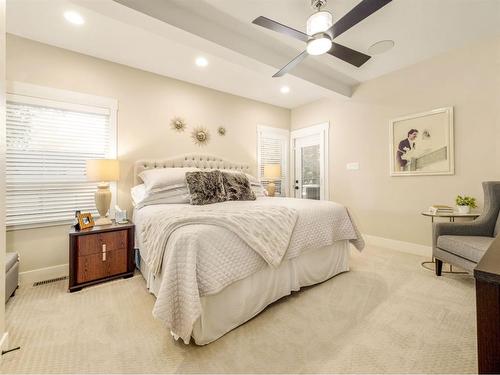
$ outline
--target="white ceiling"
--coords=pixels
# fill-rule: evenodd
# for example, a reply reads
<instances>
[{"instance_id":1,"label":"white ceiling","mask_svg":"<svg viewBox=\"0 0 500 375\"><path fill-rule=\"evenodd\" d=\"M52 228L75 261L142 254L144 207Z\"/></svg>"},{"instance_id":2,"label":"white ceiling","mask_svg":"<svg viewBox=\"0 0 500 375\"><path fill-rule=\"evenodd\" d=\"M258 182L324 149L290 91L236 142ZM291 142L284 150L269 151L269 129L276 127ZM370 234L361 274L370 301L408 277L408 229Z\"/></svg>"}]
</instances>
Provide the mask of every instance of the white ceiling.
<instances>
[{"instance_id":1,"label":"white ceiling","mask_svg":"<svg viewBox=\"0 0 500 375\"><path fill-rule=\"evenodd\" d=\"M349 96L357 84L477 40L500 34L500 0L395 0L339 37L336 42L366 53L369 46L378 40L391 39L396 42L395 48L384 54L375 56L359 69L328 55L309 58L292 73L277 79L270 76L304 48L303 43L250 24L255 17L263 15L303 31L307 18L312 11L307 0L192 0L72 0L7 0L7 31L34 40L238 95L284 107L291 108L328 96L339 95ZM337 20L355 6L360 0L329 0L328 8ZM84 26L76 27L65 21L61 14L67 10L76 10L87 20ZM194 64L195 57L205 55L210 64L202 70ZM288 85L292 90L287 96L280 93L281 85Z\"/></svg>"},{"instance_id":2,"label":"white ceiling","mask_svg":"<svg viewBox=\"0 0 500 375\"><path fill-rule=\"evenodd\" d=\"M342 73L355 80L361 82L372 79L479 39L500 34L500 0L394 0L383 8L337 38L334 41L367 54L370 46L379 40L395 40L395 46L392 50L382 55L374 56L360 69L327 55L319 56L315 59L332 70ZM246 1L224 0L205 0L205 2L248 25L255 17L262 15L305 32L307 18L312 13L309 0L252 0ZM362 0L329 0L325 9L332 13L335 23ZM273 38L294 47L298 50L303 46L301 42L279 34L259 28L266 34L266 38ZM186 7L197 2L184 1Z\"/></svg>"}]
</instances>

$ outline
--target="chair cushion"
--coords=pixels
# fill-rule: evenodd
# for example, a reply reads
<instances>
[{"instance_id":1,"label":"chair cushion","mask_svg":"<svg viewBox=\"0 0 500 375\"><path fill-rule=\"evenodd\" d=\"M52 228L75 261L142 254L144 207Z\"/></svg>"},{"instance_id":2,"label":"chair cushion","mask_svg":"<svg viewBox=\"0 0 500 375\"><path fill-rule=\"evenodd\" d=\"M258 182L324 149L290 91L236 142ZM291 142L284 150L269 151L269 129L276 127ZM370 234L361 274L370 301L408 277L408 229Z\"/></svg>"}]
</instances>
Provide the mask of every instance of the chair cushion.
<instances>
[{"instance_id":1,"label":"chair cushion","mask_svg":"<svg viewBox=\"0 0 500 375\"><path fill-rule=\"evenodd\" d=\"M14 252L7 252L6 254L5 261L5 265L6 267L5 272L9 271L14 265L18 260L18 253Z\"/></svg>"},{"instance_id":2,"label":"chair cushion","mask_svg":"<svg viewBox=\"0 0 500 375\"><path fill-rule=\"evenodd\" d=\"M496 225L494 231L494 237L497 237L500 233L500 213L499 213L496 223Z\"/></svg>"},{"instance_id":3,"label":"chair cushion","mask_svg":"<svg viewBox=\"0 0 500 375\"><path fill-rule=\"evenodd\" d=\"M447 235L438 237L437 246L441 249L476 263L478 263L494 239L493 237L471 236Z\"/></svg>"}]
</instances>

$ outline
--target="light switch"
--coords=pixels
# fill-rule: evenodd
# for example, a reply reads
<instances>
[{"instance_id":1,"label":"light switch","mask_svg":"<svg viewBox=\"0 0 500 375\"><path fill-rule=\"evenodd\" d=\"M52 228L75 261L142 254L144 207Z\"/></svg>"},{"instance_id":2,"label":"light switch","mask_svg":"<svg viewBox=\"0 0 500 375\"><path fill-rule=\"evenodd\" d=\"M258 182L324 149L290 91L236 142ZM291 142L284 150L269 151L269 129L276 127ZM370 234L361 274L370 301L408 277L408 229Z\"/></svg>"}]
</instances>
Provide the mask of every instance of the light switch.
<instances>
[{"instance_id":1,"label":"light switch","mask_svg":"<svg viewBox=\"0 0 500 375\"><path fill-rule=\"evenodd\" d=\"M359 162L350 162L352 163L347 163L346 165L346 169L349 170L359 170L360 166L359 167Z\"/></svg>"}]
</instances>

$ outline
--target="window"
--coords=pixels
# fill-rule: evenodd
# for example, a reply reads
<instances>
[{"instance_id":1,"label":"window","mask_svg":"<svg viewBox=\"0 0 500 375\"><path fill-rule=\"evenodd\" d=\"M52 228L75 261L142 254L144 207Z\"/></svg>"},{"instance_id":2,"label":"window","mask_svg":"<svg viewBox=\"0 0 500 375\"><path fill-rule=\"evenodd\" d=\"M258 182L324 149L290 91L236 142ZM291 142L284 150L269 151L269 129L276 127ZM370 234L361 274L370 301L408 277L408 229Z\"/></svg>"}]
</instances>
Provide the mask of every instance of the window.
<instances>
[{"instance_id":1,"label":"window","mask_svg":"<svg viewBox=\"0 0 500 375\"><path fill-rule=\"evenodd\" d=\"M6 224L11 230L17 227L50 225L72 221L76 210L95 213L94 194L97 184L86 182L85 167L87 159L116 158L115 120L116 116L116 101L81 94L16 83L10 85L7 97L6 120Z\"/></svg>"},{"instance_id":2,"label":"window","mask_svg":"<svg viewBox=\"0 0 500 375\"><path fill-rule=\"evenodd\" d=\"M265 188L270 181L271 180L264 177L264 166L271 164L280 164L281 175L278 179L274 181L276 186L276 196L287 196L289 183L288 180L288 158L289 132L282 129L262 126L258 126L257 133L257 150L258 172L258 177Z\"/></svg>"}]
</instances>

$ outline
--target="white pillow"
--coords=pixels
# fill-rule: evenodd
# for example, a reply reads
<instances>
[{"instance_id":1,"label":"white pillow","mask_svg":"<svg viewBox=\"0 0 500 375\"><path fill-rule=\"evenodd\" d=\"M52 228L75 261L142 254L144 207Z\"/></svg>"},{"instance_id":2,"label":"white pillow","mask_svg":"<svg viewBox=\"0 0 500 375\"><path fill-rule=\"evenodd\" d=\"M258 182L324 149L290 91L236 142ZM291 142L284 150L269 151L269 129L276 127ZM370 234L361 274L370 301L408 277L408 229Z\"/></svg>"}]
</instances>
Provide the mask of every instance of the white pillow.
<instances>
[{"instance_id":1,"label":"white pillow","mask_svg":"<svg viewBox=\"0 0 500 375\"><path fill-rule=\"evenodd\" d=\"M146 189L144 184L140 184L131 188L131 193L132 203L134 207L135 207L145 199L146 195Z\"/></svg>"},{"instance_id":2,"label":"white pillow","mask_svg":"<svg viewBox=\"0 0 500 375\"><path fill-rule=\"evenodd\" d=\"M132 202L134 207L138 209L145 206L149 205L162 204L176 204L189 203L190 199L189 194L187 187L180 187L167 190L159 192L147 192L144 183L136 186L131 189Z\"/></svg>"},{"instance_id":3,"label":"white pillow","mask_svg":"<svg viewBox=\"0 0 500 375\"><path fill-rule=\"evenodd\" d=\"M136 208L139 209L145 206L151 205L164 204L190 204L190 196L186 189L185 194L180 194L167 196L163 196L163 193L158 193L146 199L137 205Z\"/></svg>"},{"instance_id":4,"label":"white pillow","mask_svg":"<svg viewBox=\"0 0 500 375\"><path fill-rule=\"evenodd\" d=\"M185 173L200 170L196 168L155 168L153 169L146 170L139 174L139 176L144 183L146 192L158 192L181 187L187 187L185 177Z\"/></svg>"},{"instance_id":5,"label":"white pillow","mask_svg":"<svg viewBox=\"0 0 500 375\"><path fill-rule=\"evenodd\" d=\"M267 196L264 188L261 184L255 184L251 183L251 188L257 198L259 197L263 197Z\"/></svg>"}]
</instances>

